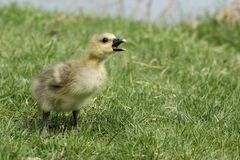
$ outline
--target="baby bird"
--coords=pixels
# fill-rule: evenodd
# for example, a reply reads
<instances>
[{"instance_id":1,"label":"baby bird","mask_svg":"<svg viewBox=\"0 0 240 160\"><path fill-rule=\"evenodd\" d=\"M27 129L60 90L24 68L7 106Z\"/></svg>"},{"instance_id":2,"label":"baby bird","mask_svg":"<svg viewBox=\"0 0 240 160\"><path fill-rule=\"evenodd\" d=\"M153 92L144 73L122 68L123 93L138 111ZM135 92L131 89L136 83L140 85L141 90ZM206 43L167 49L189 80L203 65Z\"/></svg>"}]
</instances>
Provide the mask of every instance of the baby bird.
<instances>
[{"instance_id":1,"label":"baby bird","mask_svg":"<svg viewBox=\"0 0 240 160\"><path fill-rule=\"evenodd\" d=\"M87 49L88 56L87 58L78 60L71 60L64 62L58 64L46 70L40 74L33 80L32 87L32 93L34 97L35 97L43 112L43 126L41 130L41 135L43 131L45 132L48 125L48 121L49 117L51 111L72 111L73 117L73 124L74 128L78 128L78 115L80 107L85 106L89 103L90 99L97 90L103 85L107 78L107 74L104 65L105 60L111 55L120 51L124 51L126 50L118 47L120 44L126 41L125 39L117 38L113 34L109 33L100 33L93 36L90 42L88 50Z\"/></svg>"}]
</instances>

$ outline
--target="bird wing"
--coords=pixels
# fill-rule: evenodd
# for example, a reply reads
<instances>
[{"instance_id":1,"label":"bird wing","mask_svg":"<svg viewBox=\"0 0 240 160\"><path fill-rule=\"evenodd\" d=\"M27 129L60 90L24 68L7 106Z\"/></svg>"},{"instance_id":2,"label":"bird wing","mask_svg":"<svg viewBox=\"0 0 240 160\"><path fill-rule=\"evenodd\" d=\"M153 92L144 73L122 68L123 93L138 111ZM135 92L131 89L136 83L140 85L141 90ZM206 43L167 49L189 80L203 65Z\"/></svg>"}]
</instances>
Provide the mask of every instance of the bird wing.
<instances>
[{"instance_id":1,"label":"bird wing","mask_svg":"<svg viewBox=\"0 0 240 160\"><path fill-rule=\"evenodd\" d=\"M58 91L62 89L66 86L71 82L71 67L70 65L65 63L61 63L61 64L56 65L42 73L39 78L43 81L41 82L46 85L48 88L49 89L53 91Z\"/></svg>"}]
</instances>

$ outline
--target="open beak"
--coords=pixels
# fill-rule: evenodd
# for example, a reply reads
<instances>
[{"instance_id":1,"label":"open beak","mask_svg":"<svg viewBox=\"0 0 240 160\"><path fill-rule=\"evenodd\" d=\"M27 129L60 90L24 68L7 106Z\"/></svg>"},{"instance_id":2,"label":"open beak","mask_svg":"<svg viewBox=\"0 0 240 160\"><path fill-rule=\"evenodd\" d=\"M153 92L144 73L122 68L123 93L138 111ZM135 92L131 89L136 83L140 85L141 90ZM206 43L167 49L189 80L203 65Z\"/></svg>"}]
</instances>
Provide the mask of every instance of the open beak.
<instances>
[{"instance_id":1,"label":"open beak","mask_svg":"<svg viewBox=\"0 0 240 160\"><path fill-rule=\"evenodd\" d=\"M115 38L114 40L113 38L113 44L112 45L113 51L124 51L127 49L119 48L118 47L119 45L127 41L124 39L119 38Z\"/></svg>"}]
</instances>

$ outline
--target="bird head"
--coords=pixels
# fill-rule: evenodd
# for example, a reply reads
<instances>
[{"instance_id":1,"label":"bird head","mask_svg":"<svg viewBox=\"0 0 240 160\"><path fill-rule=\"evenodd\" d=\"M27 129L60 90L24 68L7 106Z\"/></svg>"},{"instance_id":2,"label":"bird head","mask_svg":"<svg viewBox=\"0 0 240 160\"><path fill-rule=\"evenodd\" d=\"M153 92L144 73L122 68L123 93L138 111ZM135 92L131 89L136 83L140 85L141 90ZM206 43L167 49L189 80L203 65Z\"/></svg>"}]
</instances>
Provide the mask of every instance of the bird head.
<instances>
[{"instance_id":1,"label":"bird head","mask_svg":"<svg viewBox=\"0 0 240 160\"><path fill-rule=\"evenodd\" d=\"M92 38L90 42L89 48L88 49L90 56L98 59L101 61L106 59L108 57L114 53L120 52L126 50L122 48L119 48L119 45L125 42L126 42L126 40L121 38L117 38L114 34L110 33L101 33L99 34L95 34Z\"/></svg>"}]
</instances>

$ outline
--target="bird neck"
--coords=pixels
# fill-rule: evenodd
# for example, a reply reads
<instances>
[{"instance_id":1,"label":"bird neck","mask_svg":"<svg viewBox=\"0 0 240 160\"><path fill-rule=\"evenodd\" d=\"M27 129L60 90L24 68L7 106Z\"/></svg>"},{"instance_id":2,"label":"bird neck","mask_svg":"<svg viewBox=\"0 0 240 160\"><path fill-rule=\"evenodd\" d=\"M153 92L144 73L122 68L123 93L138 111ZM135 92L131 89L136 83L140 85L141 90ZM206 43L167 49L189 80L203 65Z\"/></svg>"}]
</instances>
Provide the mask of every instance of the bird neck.
<instances>
[{"instance_id":1,"label":"bird neck","mask_svg":"<svg viewBox=\"0 0 240 160\"><path fill-rule=\"evenodd\" d=\"M88 59L92 61L96 61L98 63L104 63L107 57L102 53L102 54L99 53L97 54L94 52L90 50L87 51L88 57Z\"/></svg>"},{"instance_id":2,"label":"bird neck","mask_svg":"<svg viewBox=\"0 0 240 160\"><path fill-rule=\"evenodd\" d=\"M92 64L96 66L99 66L104 65L105 59L106 58L101 58L92 54L89 54L89 55L86 60L87 63Z\"/></svg>"}]
</instances>

